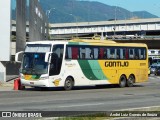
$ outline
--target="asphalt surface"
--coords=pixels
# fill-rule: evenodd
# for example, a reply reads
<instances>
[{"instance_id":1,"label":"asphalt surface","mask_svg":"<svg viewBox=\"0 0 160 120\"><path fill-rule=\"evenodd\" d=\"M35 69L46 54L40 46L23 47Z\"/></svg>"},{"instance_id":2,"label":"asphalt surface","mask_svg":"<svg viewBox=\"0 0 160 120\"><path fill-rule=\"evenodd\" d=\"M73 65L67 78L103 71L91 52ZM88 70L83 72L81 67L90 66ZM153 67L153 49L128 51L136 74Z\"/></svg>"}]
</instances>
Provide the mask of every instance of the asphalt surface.
<instances>
[{"instance_id":1,"label":"asphalt surface","mask_svg":"<svg viewBox=\"0 0 160 120\"><path fill-rule=\"evenodd\" d=\"M25 110L44 110L48 111L52 110L57 111L83 111L85 110L90 111L92 110L97 111L116 110L127 109L131 109L141 107L156 106L160 106L160 77L155 76L151 76L150 78L149 76L149 81L145 83L141 83L137 84L133 87L120 88L113 86L104 86L98 87L98 88L93 86L81 87L77 87L70 91L64 91L63 89L59 88L50 88L50 89L46 91L42 91L41 89L28 87L24 90L20 91L16 90L14 90L14 81L10 81L2 84L0 86L1 99L0 100L0 110ZM8 103L10 104L6 104L6 102Z\"/></svg>"},{"instance_id":2,"label":"asphalt surface","mask_svg":"<svg viewBox=\"0 0 160 120\"><path fill-rule=\"evenodd\" d=\"M86 87L76 87L74 90L70 91L64 91L60 88L56 89L51 89L44 91L40 89L31 88L29 87L24 90L19 91L15 90L13 90L14 82L12 81L8 82L4 84L0 85L0 111L51 111L52 114L60 115L69 114L79 114L79 111L84 112L96 112L102 111L101 112L109 111L134 109L143 107L145 108L160 106L160 77L156 76L151 76L150 78L149 76L149 81L145 83L141 83L137 84L133 87L119 88L116 86L108 86L110 85L105 86L97 87L99 88L92 86L91 88L90 86Z\"/></svg>"}]
</instances>

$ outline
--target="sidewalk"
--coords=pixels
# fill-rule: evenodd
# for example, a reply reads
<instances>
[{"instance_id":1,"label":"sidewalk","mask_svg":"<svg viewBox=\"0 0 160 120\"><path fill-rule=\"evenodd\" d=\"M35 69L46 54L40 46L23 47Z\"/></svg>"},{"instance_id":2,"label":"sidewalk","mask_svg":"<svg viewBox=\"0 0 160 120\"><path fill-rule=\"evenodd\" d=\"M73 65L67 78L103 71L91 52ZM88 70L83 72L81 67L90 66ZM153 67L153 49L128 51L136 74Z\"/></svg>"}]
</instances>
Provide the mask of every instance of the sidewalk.
<instances>
[{"instance_id":1,"label":"sidewalk","mask_svg":"<svg viewBox=\"0 0 160 120\"><path fill-rule=\"evenodd\" d=\"M11 81L2 83L0 83L0 91L13 91L14 84L14 80Z\"/></svg>"}]
</instances>

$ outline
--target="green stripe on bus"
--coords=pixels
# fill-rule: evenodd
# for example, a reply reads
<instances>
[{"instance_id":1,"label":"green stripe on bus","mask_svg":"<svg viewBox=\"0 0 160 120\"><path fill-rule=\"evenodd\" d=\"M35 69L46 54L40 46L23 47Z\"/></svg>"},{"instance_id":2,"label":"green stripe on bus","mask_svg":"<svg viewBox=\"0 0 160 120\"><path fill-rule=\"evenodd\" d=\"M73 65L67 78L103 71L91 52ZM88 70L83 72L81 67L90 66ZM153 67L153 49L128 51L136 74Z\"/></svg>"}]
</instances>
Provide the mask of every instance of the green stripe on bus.
<instances>
[{"instance_id":1,"label":"green stripe on bus","mask_svg":"<svg viewBox=\"0 0 160 120\"><path fill-rule=\"evenodd\" d=\"M70 42L67 44L72 45L79 45L79 42Z\"/></svg>"},{"instance_id":2,"label":"green stripe on bus","mask_svg":"<svg viewBox=\"0 0 160 120\"><path fill-rule=\"evenodd\" d=\"M93 60L90 60L89 63L91 67L91 69L94 74L98 79L96 80L107 80L108 78L107 79L103 72L102 68L100 66L98 61L96 60L97 61Z\"/></svg>"},{"instance_id":3,"label":"green stripe on bus","mask_svg":"<svg viewBox=\"0 0 160 120\"><path fill-rule=\"evenodd\" d=\"M88 45L88 43L78 42L68 42L68 45Z\"/></svg>"},{"instance_id":4,"label":"green stripe on bus","mask_svg":"<svg viewBox=\"0 0 160 120\"><path fill-rule=\"evenodd\" d=\"M83 73L87 79L88 78L90 80L96 80L99 78L96 77L91 69L92 69L88 61L89 60L78 60L78 61Z\"/></svg>"},{"instance_id":5,"label":"green stripe on bus","mask_svg":"<svg viewBox=\"0 0 160 120\"><path fill-rule=\"evenodd\" d=\"M99 61L89 60L78 60L78 61L83 73L87 79L88 78L90 80L107 80L107 79L103 73L103 71L102 71L98 62Z\"/></svg>"}]
</instances>

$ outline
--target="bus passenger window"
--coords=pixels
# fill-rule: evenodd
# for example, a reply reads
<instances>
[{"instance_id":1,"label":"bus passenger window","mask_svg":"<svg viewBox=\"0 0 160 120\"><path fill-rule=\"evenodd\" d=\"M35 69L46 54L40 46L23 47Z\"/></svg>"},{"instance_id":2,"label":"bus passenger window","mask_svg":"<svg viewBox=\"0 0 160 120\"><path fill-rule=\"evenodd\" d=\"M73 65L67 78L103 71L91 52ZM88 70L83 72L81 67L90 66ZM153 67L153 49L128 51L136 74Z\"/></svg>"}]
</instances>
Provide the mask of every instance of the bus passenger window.
<instances>
[{"instance_id":1,"label":"bus passenger window","mask_svg":"<svg viewBox=\"0 0 160 120\"><path fill-rule=\"evenodd\" d=\"M104 48L103 57L103 59L109 59L110 57L110 49L106 48Z\"/></svg>"},{"instance_id":2,"label":"bus passenger window","mask_svg":"<svg viewBox=\"0 0 160 120\"><path fill-rule=\"evenodd\" d=\"M130 59L134 59L135 58L134 53L134 49L129 49L129 57Z\"/></svg>"},{"instance_id":3,"label":"bus passenger window","mask_svg":"<svg viewBox=\"0 0 160 120\"><path fill-rule=\"evenodd\" d=\"M133 59L134 57L132 53L130 56L129 54L129 58Z\"/></svg>"},{"instance_id":4,"label":"bus passenger window","mask_svg":"<svg viewBox=\"0 0 160 120\"><path fill-rule=\"evenodd\" d=\"M103 58L106 59L107 59L107 50L104 50Z\"/></svg>"},{"instance_id":5,"label":"bus passenger window","mask_svg":"<svg viewBox=\"0 0 160 120\"><path fill-rule=\"evenodd\" d=\"M123 50L125 50L125 59L129 59L129 53L127 48Z\"/></svg>"},{"instance_id":6,"label":"bus passenger window","mask_svg":"<svg viewBox=\"0 0 160 120\"><path fill-rule=\"evenodd\" d=\"M85 48L80 48L80 59L85 59L86 57L86 52Z\"/></svg>"},{"instance_id":7,"label":"bus passenger window","mask_svg":"<svg viewBox=\"0 0 160 120\"><path fill-rule=\"evenodd\" d=\"M95 51L94 49L91 49L90 57L91 59L95 59L96 56Z\"/></svg>"},{"instance_id":8,"label":"bus passenger window","mask_svg":"<svg viewBox=\"0 0 160 120\"><path fill-rule=\"evenodd\" d=\"M120 51L120 59L126 59L125 56L125 52L126 54L125 48L121 48Z\"/></svg>"},{"instance_id":9,"label":"bus passenger window","mask_svg":"<svg viewBox=\"0 0 160 120\"><path fill-rule=\"evenodd\" d=\"M136 47L135 52L135 58L136 60L139 59L139 55L140 56L138 51L139 51Z\"/></svg>"},{"instance_id":10,"label":"bus passenger window","mask_svg":"<svg viewBox=\"0 0 160 120\"><path fill-rule=\"evenodd\" d=\"M138 60L139 58L136 54L134 59Z\"/></svg>"},{"instance_id":11,"label":"bus passenger window","mask_svg":"<svg viewBox=\"0 0 160 120\"><path fill-rule=\"evenodd\" d=\"M115 54L113 53L111 53L110 58L114 59L115 58Z\"/></svg>"},{"instance_id":12,"label":"bus passenger window","mask_svg":"<svg viewBox=\"0 0 160 120\"><path fill-rule=\"evenodd\" d=\"M91 49L89 48L85 48L85 55L86 59L91 59Z\"/></svg>"},{"instance_id":13,"label":"bus passenger window","mask_svg":"<svg viewBox=\"0 0 160 120\"><path fill-rule=\"evenodd\" d=\"M139 53L140 59L145 59L145 49L139 49Z\"/></svg>"},{"instance_id":14,"label":"bus passenger window","mask_svg":"<svg viewBox=\"0 0 160 120\"><path fill-rule=\"evenodd\" d=\"M78 53L78 48L74 47L72 47L72 59L78 59L79 58Z\"/></svg>"},{"instance_id":15,"label":"bus passenger window","mask_svg":"<svg viewBox=\"0 0 160 120\"><path fill-rule=\"evenodd\" d=\"M94 59L98 59L98 53L99 55L98 50L98 48L95 48L93 49L94 53Z\"/></svg>"},{"instance_id":16,"label":"bus passenger window","mask_svg":"<svg viewBox=\"0 0 160 120\"><path fill-rule=\"evenodd\" d=\"M80 54L83 56L80 58L85 59L85 53Z\"/></svg>"},{"instance_id":17,"label":"bus passenger window","mask_svg":"<svg viewBox=\"0 0 160 120\"><path fill-rule=\"evenodd\" d=\"M71 47L67 47L66 50L66 57L65 55L66 59L72 59L72 52Z\"/></svg>"},{"instance_id":18,"label":"bus passenger window","mask_svg":"<svg viewBox=\"0 0 160 120\"><path fill-rule=\"evenodd\" d=\"M116 59L120 59L120 49L117 49L116 54Z\"/></svg>"},{"instance_id":19,"label":"bus passenger window","mask_svg":"<svg viewBox=\"0 0 160 120\"><path fill-rule=\"evenodd\" d=\"M115 59L116 58L115 53L115 49L114 48L110 50L110 57L111 59Z\"/></svg>"},{"instance_id":20,"label":"bus passenger window","mask_svg":"<svg viewBox=\"0 0 160 120\"><path fill-rule=\"evenodd\" d=\"M99 54L98 58L101 59L103 58L104 54L104 49L102 48L99 49Z\"/></svg>"},{"instance_id":21,"label":"bus passenger window","mask_svg":"<svg viewBox=\"0 0 160 120\"><path fill-rule=\"evenodd\" d=\"M143 49L144 53L143 52L144 58L145 60L146 58L146 49Z\"/></svg>"}]
</instances>

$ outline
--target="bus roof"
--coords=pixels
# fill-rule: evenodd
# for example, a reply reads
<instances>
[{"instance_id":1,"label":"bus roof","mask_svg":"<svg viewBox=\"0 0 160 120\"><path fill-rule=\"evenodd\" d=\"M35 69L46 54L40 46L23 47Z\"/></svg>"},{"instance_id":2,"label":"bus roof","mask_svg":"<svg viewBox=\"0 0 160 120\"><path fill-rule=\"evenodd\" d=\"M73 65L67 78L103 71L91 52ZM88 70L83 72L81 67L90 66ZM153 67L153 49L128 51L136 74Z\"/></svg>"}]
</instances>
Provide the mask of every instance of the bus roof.
<instances>
[{"instance_id":1,"label":"bus roof","mask_svg":"<svg viewBox=\"0 0 160 120\"><path fill-rule=\"evenodd\" d=\"M143 43L119 43L112 40L99 40L85 39L74 39L70 41L68 41L76 44L74 45L78 44L82 44L85 45L83 44L89 45L87 44L92 45L97 45L112 46L127 46L142 47L147 47L147 45Z\"/></svg>"},{"instance_id":2,"label":"bus roof","mask_svg":"<svg viewBox=\"0 0 160 120\"><path fill-rule=\"evenodd\" d=\"M143 43L120 43L110 40L101 40L85 39L71 39L73 40L65 41L52 41L46 40L48 41L44 40L46 41L41 41L27 42L27 44L69 44L67 43L74 45L98 45L98 46L102 45L107 46L127 46L142 47L147 47L147 45Z\"/></svg>"}]
</instances>

